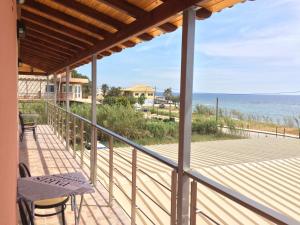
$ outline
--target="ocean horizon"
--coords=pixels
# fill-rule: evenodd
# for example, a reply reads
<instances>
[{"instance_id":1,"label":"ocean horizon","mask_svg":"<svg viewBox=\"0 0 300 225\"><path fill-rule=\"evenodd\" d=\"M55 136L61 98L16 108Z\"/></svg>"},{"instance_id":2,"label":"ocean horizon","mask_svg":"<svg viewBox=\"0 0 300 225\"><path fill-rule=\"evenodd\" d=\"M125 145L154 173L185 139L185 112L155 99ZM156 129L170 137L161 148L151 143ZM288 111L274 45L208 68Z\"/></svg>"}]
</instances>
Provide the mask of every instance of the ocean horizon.
<instances>
[{"instance_id":1,"label":"ocean horizon","mask_svg":"<svg viewBox=\"0 0 300 225\"><path fill-rule=\"evenodd\" d=\"M277 94L238 94L216 93L193 93L193 107L200 104L210 107L216 107L216 100L218 97L219 103L219 108L225 110L229 111L234 110L241 112L245 115L268 118L272 119L275 122L282 122L285 118L290 117L300 117L300 95L295 95L287 94L289 95ZM164 95L161 91L158 95ZM178 95L178 93L174 93L174 95Z\"/></svg>"}]
</instances>

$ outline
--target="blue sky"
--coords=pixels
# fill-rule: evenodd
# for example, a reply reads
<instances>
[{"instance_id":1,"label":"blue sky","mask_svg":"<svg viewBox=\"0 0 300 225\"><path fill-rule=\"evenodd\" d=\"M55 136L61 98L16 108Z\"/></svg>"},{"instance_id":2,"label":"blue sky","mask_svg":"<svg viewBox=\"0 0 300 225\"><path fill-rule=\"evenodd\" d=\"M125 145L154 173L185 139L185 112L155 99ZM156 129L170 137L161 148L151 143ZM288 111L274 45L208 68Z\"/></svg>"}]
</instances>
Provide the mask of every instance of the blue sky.
<instances>
[{"instance_id":1,"label":"blue sky","mask_svg":"<svg viewBox=\"0 0 300 225\"><path fill-rule=\"evenodd\" d=\"M194 92L225 93L274 93L300 91L300 0L257 0L256 1L239 4L234 7L215 14L210 18L204 21L197 21L196 26L194 80ZM180 81L181 28L176 31L156 38L151 41L140 44L134 47L98 60L97 82L99 86L104 83L113 86L120 86L125 87L141 83L156 86L159 91L163 91L165 88L172 87L173 91L179 92ZM90 64L79 67L78 71L90 77Z\"/></svg>"}]
</instances>

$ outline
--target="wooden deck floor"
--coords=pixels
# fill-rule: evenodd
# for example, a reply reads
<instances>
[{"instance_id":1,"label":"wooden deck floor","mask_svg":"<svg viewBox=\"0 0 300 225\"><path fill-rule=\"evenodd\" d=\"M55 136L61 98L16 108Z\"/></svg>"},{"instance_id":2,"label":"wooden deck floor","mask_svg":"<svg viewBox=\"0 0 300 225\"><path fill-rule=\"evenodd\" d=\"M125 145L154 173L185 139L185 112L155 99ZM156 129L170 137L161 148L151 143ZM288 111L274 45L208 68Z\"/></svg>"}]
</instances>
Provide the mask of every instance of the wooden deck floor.
<instances>
[{"instance_id":1,"label":"wooden deck floor","mask_svg":"<svg viewBox=\"0 0 300 225\"><path fill-rule=\"evenodd\" d=\"M20 142L20 161L25 163L28 165L33 176L78 171L83 171L87 177L89 173L87 169L81 170L79 162L74 159L71 152L65 150L65 146L53 133L49 126L38 126L37 137L37 141L34 141L32 134L28 133L21 144ZM127 216L119 206L116 203L112 208L108 206L108 193L101 184L98 184L93 194L85 195L85 200L83 204L80 222L80 224L87 225L117 225L121 224L124 225L130 224L129 220ZM43 218L36 217L37 225L56 225L61 224L59 216L51 216L53 217ZM67 224L74 224L74 215L69 204L66 210L66 216Z\"/></svg>"},{"instance_id":2,"label":"wooden deck floor","mask_svg":"<svg viewBox=\"0 0 300 225\"><path fill-rule=\"evenodd\" d=\"M247 139L192 143L192 167L198 170L203 174L259 202L296 219L300 221L300 152L299 148L300 140L288 139L261 138L259 139ZM170 199L171 169L151 158L139 152L138 161L137 184L138 188L137 201L137 224L170 224ZM64 146L52 132L48 126L39 126L38 143L34 142L31 135L26 136L26 141L21 146L20 160L28 162L34 175L73 171L80 168L78 160L74 160L72 153L64 150ZM201 211L197 218L197 224L257 225L272 224L262 218L198 184L198 207ZM128 224L128 219L116 204L113 210L107 207L107 199L108 177L108 150L104 148L98 151L98 179L99 183L96 195L89 198L83 211L83 224ZM114 192L115 198L126 212L130 215L130 202L128 198L131 193L131 157L132 149L127 147L114 148L114 160L115 170L114 174L115 182ZM177 160L177 144L168 144L165 145L146 146L172 159ZM89 151L85 151L83 169L89 176ZM73 224L72 213L68 209L68 224ZM46 221L37 224L58 224Z\"/></svg>"}]
</instances>

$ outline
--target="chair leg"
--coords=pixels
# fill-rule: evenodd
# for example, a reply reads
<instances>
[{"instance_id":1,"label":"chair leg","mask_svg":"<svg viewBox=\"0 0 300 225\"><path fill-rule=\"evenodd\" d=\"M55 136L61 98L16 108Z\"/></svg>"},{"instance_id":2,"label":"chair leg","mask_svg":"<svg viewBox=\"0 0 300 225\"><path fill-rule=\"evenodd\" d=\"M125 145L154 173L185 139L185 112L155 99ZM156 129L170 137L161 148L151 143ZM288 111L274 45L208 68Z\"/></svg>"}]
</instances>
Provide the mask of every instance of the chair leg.
<instances>
[{"instance_id":1,"label":"chair leg","mask_svg":"<svg viewBox=\"0 0 300 225\"><path fill-rule=\"evenodd\" d=\"M19 137L21 142L22 142L24 134L24 130L22 128L21 133Z\"/></svg>"},{"instance_id":2,"label":"chair leg","mask_svg":"<svg viewBox=\"0 0 300 225\"><path fill-rule=\"evenodd\" d=\"M33 133L33 135L36 142L37 139L36 134L36 130L34 128Z\"/></svg>"},{"instance_id":3,"label":"chair leg","mask_svg":"<svg viewBox=\"0 0 300 225\"><path fill-rule=\"evenodd\" d=\"M62 221L63 225L66 225L65 218L65 205L63 205L61 209L62 211Z\"/></svg>"}]
</instances>

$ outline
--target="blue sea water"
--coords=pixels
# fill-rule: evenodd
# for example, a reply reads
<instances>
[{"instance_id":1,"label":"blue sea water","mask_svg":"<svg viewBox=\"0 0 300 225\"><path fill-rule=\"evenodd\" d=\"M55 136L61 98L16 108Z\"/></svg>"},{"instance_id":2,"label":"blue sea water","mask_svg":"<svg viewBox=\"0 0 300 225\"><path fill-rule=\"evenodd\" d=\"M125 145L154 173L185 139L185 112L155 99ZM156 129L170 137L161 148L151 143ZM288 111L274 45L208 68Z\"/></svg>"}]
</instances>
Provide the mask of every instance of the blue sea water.
<instances>
[{"instance_id":1,"label":"blue sea water","mask_svg":"<svg viewBox=\"0 0 300 225\"><path fill-rule=\"evenodd\" d=\"M253 115L259 117L264 117L271 118L275 122L283 121L286 117L300 117L300 95L269 95L247 94L235 94L213 93L193 93L193 104L194 108L197 104L201 104L206 106L215 107L217 97L219 100L219 108L224 109L228 111L232 110L236 110L246 115ZM159 95L163 95L160 92Z\"/></svg>"},{"instance_id":2,"label":"blue sea water","mask_svg":"<svg viewBox=\"0 0 300 225\"><path fill-rule=\"evenodd\" d=\"M219 100L219 108L229 110L235 110L239 111L244 114L249 115L253 115L261 117L268 117L276 121L281 121L287 117L300 117L300 95L267 95L245 94L238 94L202 93L194 93L193 96L193 106L200 104L208 106L215 107L217 97Z\"/></svg>"}]
</instances>

